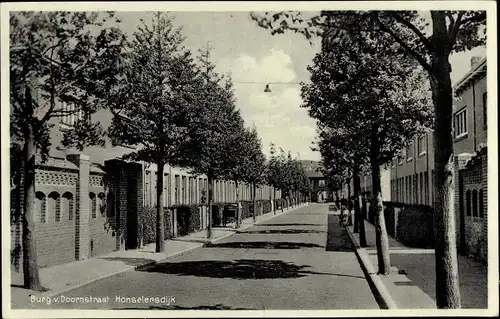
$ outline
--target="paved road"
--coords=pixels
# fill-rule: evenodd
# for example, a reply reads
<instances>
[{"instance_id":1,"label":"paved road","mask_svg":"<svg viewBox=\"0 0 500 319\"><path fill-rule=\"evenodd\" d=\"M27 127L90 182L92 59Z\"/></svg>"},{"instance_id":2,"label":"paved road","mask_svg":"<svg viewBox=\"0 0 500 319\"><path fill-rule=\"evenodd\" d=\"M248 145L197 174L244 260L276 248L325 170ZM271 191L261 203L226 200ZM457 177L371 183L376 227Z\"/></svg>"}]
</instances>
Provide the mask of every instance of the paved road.
<instances>
[{"instance_id":1,"label":"paved road","mask_svg":"<svg viewBox=\"0 0 500 319\"><path fill-rule=\"evenodd\" d=\"M44 305L44 308L148 309L220 309L224 310L243 309L253 310L270 309L375 309L379 308L360 267L345 231L338 227L337 216L328 215L327 205L312 204L243 231L207 247L199 248L172 258L166 262L145 270L131 271L114 276L64 294L65 297L102 297L105 303L77 301ZM122 297L158 297L160 302L135 303Z\"/></svg>"}]
</instances>

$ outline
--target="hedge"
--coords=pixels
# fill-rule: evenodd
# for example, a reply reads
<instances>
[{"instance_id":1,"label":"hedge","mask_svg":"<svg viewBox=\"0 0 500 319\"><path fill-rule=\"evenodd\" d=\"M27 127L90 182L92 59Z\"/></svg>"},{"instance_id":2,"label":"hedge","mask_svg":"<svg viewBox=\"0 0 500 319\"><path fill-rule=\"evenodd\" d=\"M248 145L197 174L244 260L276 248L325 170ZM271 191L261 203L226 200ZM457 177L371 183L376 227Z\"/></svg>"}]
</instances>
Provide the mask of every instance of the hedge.
<instances>
[{"instance_id":1,"label":"hedge","mask_svg":"<svg viewBox=\"0 0 500 319\"><path fill-rule=\"evenodd\" d=\"M175 209L177 212L177 236L184 236L197 231L201 230L201 223L199 211L199 205L192 204L194 205L180 205L171 207L171 209Z\"/></svg>"},{"instance_id":2,"label":"hedge","mask_svg":"<svg viewBox=\"0 0 500 319\"><path fill-rule=\"evenodd\" d=\"M143 240L144 245L156 242L156 207L145 206L143 210L143 213L140 220L139 230L140 232L142 227ZM165 234L164 239L172 239L172 233L171 216L171 212L168 208L164 208L164 215L165 223L164 221L165 229Z\"/></svg>"},{"instance_id":3,"label":"hedge","mask_svg":"<svg viewBox=\"0 0 500 319\"><path fill-rule=\"evenodd\" d=\"M434 233L433 210L431 207L422 205L406 206L399 212L396 233L397 231L397 240L407 246L419 248L433 248L434 244Z\"/></svg>"},{"instance_id":4,"label":"hedge","mask_svg":"<svg viewBox=\"0 0 500 319\"><path fill-rule=\"evenodd\" d=\"M270 200L262 200L263 210L263 214L264 214L268 213L272 211L272 207L271 202Z\"/></svg>"}]
</instances>

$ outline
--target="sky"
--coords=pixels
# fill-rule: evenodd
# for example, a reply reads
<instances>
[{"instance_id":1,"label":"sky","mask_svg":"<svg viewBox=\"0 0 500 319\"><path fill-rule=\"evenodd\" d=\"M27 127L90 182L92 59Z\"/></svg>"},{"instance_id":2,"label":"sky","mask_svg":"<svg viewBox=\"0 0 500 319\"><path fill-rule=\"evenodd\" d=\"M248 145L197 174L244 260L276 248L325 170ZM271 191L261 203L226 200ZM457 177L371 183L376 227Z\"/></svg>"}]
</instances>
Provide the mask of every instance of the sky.
<instances>
[{"instance_id":1,"label":"sky","mask_svg":"<svg viewBox=\"0 0 500 319\"><path fill-rule=\"evenodd\" d=\"M174 25L182 27L182 33L186 37L185 46L195 52L208 44L212 49L212 61L217 67L217 71L223 74L230 73L234 82L236 103L247 126L255 125L262 141L264 154L268 155L270 142L302 160L321 160L320 154L311 150L316 134L316 122L307 115L307 109L300 107L302 100L300 96L300 82L307 82L309 77L307 67L319 49L319 45L311 45L302 35L291 33L272 36L269 31L258 26L250 17L249 12L172 12L171 15L175 16ZM485 48L477 48L471 51L450 56L452 83L456 82L469 71L471 56L485 56ZM140 23L139 18L151 21L151 13L143 12L118 12L117 16L122 20L120 27L131 36ZM264 93L265 83L276 82L283 84L271 84L271 93ZM258 82L256 83L238 83L240 82Z\"/></svg>"}]
</instances>

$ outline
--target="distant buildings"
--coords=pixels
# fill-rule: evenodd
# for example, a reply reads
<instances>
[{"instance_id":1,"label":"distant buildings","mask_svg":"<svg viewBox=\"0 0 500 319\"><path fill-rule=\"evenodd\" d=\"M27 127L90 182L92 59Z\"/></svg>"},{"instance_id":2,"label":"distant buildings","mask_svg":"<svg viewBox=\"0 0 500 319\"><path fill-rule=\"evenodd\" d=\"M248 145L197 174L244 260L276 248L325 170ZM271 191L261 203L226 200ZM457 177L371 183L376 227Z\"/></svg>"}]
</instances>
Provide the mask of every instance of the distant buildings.
<instances>
[{"instance_id":1,"label":"distant buildings","mask_svg":"<svg viewBox=\"0 0 500 319\"><path fill-rule=\"evenodd\" d=\"M300 161L304 168L307 176L311 185L312 191L310 195L312 202L325 202L331 200L333 195L331 190L327 186L326 179L323 175L321 171L321 166L319 161L300 160Z\"/></svg>"}]
</instances>

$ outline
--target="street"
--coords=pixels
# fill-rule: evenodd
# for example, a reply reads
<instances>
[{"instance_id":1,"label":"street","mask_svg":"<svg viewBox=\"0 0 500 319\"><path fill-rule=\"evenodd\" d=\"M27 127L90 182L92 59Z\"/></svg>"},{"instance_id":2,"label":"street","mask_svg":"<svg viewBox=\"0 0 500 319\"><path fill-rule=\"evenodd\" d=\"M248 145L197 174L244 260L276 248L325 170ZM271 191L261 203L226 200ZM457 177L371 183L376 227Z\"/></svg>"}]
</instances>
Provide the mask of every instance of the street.
<instances>
[{"instance_id":1,"label":"street","mask_svg":"<svg viewBox=\"0 0 500 319\"><path fill-rule=\"evenodd\" d=\"M379 308L361 269L345 231L339 227L337 217L328 213L327 205L311 204L310 205L254 226L218 242L177 256L150 268L122 273L63 294L64 301L58 296L51 298L50 303L39 301L36 308L139 309L216 309L223 310L338 309L375 309ZM138 301L127 297L143 298Z\"/></svg>"}]
</instances>

